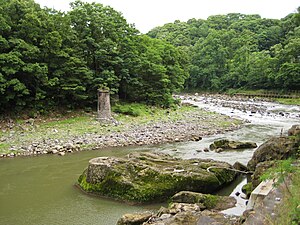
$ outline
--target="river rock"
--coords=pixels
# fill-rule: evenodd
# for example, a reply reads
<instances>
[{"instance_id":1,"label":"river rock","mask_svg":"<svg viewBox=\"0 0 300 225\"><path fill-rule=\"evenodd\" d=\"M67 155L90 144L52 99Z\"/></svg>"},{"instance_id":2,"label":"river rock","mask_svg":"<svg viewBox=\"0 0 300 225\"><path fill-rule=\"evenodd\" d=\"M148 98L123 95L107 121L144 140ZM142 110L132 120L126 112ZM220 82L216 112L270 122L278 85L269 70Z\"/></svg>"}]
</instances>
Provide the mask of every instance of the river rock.
<instances>
[{"instance_id":1,"label":"river rock","mask_svg":"<svg viewBox=\"0 0 300 225\"><path fill-rule=\"evenodd\" d=\"M244 172L248 172L248 170L247 166L237 161L237 162L234 163L233 166L234 169Z\"/></svg>"},{"instance_id":2,"label":"river rock","mask_svg":"<svg viewBox=\"0 0 300 225\"><path fill-rule=\"evenodd\" d=\"M236 203L236 199L232 197L226 196L220 196L200 193L187 191L182 191L178 193L171 197L171 201L174 202L181 203L200 204L201 210L206 209L212 209L223 210L234 207Z\"/></svg>"},{"instance_id":3,"label":"river rock","mask_svg":"<svg viewBox=\"0 0 300 225\"><path fill-rule=\"evenodd\" d=\"M59 156L63 156L67 153L63 152L59 152L58 154Z\"/></svg>"},{"instance_id":4,"label":"river rock","mask_svg":"<svg viewBox=\"0 0 300 225\"><path fill-rule=\"evenodd\" d=\"M284 137L276 137L270 139L261 145L254 153L251 159L248 163L247 166L249 170L254 171L258 163L266 161L279 160L283 160L296 155L299 149L300 143L300 139L298 138Z\"/></svg>"},{"instance_id":5,"label":"river rock","mask_svg":"<svg viewBox=\"0 0 300 225\"><path fill-rule=\"evenodd\" d=\"M257 144L253 142L247 142L233 141L225 139L221 139L223 140L219 140L215 141L208 147L212 150L220 149L220 148L224 150L232 149L236 150L241 149L256 148L257 146ZM220 150L218 151L221 152Z\"/></svg>"},{"instance_id":6,"label":"river rock","mask_svg":"<svg viewBox=\"0 0 300 225\"><path fill-rule=\"evenodd\" d=\"M300 134L300 125L293 125L288 131L288 136L296 136Z\"/></svg>"},{"instance_id":7,"label":"river rock","mask_svg":"<svg viewBox=\"0 0 300 225\"><path fill-rule=\"evenodd\" d=\"M213 160L189 159L184 160L172 157L168 155L159 153L131 153L125 158L100 157L90 160L88 167L79 178L79 185L85 192L96 193L100 195L131 202L160 202L165 200L177 193L184 190L205 193L211 193L219 189L234 180L236 173L225 168L233 169L231 165L227 163ZM207 171L208 167L214 168Z\"/></svg>"},{"instance_id":8,"label":"river rock","mask_svg":"<svg viewBox=\"0 0 300 225\"><path fill-rule=\"evenodd\" d=\"M149 219L152 215L153 214L147 212L145 213L127 214L124 215L118 220L117 225L138 225L142 224L147 221L149 220Z\"/></svg>"},{"instance_id":9,"label":"river rock","mask_svg":"<svg viewBox=\"0 0 300 225\"><path fill-rule=\"evenodd\" d=\"M147 222L143 223L143 225L196 225L209 225L214 224L219 225L226 224L231 225L238 224L238 218L231 216L224 215L223 213L208 211L209 210L199 211L199 207L195 204L178 203L174 203L169 207L170 213L166 213L159 215L151 217ZM179 211L175 214L172 214L171 211ZM171 210L175 208L177 210Z\"/></svg>"}]
</instances>

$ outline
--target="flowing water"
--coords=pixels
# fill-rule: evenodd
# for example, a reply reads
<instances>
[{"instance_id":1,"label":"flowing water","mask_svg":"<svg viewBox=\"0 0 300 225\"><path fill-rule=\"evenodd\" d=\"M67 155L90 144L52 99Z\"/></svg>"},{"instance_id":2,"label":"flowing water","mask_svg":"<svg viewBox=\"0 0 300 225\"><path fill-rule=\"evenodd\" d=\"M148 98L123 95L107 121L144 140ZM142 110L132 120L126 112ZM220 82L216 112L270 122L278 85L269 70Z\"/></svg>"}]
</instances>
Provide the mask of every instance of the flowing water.
<instances>
[{"instance_id":1,"label":"flowing water","mask_svg":"<svg viewBox=\"0 0 300 225\"><path fill-rule=\"evenodd\" d=\"M268 138L286 131L290 126L299 122L299 107L293 106L285 106L272 103L248 102L230 102L223 100L215 101L214 99L198 97L192 100L185 100L204 108L249 121L240 130L205 138L198 142L177 143L154 146L117 148L95 151L80 152L60 157L56 155L47 155L36 157L30 157L0 160L0 224L7 225L25 225L29 224L40 225L58 225L63 224L78 225L86 224L113 225L123 214L156 209L161 205L137 206L131 206L118 202L84 194L74 185L79 176L87 166L89 159L100 156L123 156L133 151L158 151L168 153L178 157L187 158L209 158L226 161L232 164L237 161L246 164L252 156L254 149L249 149L241 152L233 151L219 153L211 152L199 152L215 140L223 138L246 141L254 141L260 144ZM260 107L265 110L255 113L251 110L228 107L236 104L256 105L256 109ZM218 193L221 194L228 193L232 195L245 183L245 179L239 178L231 189ZM239 214L242 212L244 203L238 199L238 207L225 213Z\"/></svg>"}]
</instances>

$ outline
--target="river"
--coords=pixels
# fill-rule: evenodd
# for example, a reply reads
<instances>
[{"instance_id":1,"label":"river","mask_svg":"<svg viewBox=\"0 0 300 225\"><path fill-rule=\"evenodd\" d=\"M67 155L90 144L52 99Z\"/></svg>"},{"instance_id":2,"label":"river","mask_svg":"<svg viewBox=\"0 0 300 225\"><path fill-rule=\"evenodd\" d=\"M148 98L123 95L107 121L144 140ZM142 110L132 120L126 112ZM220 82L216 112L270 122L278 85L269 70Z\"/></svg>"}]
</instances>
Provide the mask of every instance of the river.
<instances>
[{"instance_id":1,"label":"river","mask_svg":"<svg viewBox=\"0 0 300 225\"><path fill-rule=\"evenodd\" d=\"M254 149L249 149L242 152L233 151L218 153L200 151L206 147L215 140L223 138L246 141L254 141L260 144L270 137L285 132L294 124L299 123L300 106L286 106L274 103L251 101L232 101L199 96L183 99L202 108L232 116L249 121L242 128L236 131L205 138L198 142L177 143L154 146L114 148L96 151L88 151L71 154L61 157L54 155L44 155L36 157L19 157L12 159L0 159L0 224L9 225L25 225L29 224L40 225L56 225L61 224L80 225L85 224L114 225L120 216L126 213L130 213L156 209L161 205L137 206L131 206L115 201L87 195L74 186L75 182L86 167L89 159L100 156L123 156L133 151L158 151L168 153L178 157L187 158L211 158L228 162L232 164L237 161L246 164L252 156ZM232 194L244 183L246 179L239 179L233 187L226 191Z\"/></svg>"}]
</instances>

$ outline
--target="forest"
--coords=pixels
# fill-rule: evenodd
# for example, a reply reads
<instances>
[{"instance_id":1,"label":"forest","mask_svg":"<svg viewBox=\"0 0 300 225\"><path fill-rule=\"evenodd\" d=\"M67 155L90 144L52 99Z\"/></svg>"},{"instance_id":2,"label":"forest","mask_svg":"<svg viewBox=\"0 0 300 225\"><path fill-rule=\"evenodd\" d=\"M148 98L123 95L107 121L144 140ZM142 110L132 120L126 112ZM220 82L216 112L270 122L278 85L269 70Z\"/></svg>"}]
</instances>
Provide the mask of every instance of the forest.
<instances>
[{"instance_id":1,"label":"forest","mask_svg":"<svg viewBox=\"0 0 300 225\"><path fill-rule=\"evenodd\" d=\"M296 13L292 13L280 20L262 18L258 15L233 14L210 16L207 20L191 19L186 22L177 21L154 28L146 34L142 34L119 13L111 7L96 3L86 3L78 0L71 3L71 10L66 13L47 8L42 8L32 0L0 0L0 82L0 112L9 111L32 110L40 112L50 109L62 107L73 108L82 108L95 105L97 89L109 89L112 95L124 101L135 102L168 107L175 103L171 94L183 90L197 90L224 91L233 88L284 90L300 90L300 6Z\"/></svg>"}]
</instances>

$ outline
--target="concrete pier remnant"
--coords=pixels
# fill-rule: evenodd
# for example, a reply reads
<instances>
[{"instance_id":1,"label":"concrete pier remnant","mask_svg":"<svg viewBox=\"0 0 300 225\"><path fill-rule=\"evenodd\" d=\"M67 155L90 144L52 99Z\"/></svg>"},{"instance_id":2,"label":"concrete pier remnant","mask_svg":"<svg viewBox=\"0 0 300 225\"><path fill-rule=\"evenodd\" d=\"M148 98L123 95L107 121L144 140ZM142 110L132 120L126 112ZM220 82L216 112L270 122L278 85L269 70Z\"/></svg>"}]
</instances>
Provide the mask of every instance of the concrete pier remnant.
<instances>
[{"instance_id":1,"label":"concrete pier remnant","mask_svg":"<svg viewBox=\"0 0 300 225\"><path fill-rule=\"evenodd\" d=\"M111 116L111 110L110 99L110 95L109 90L105 90L99 89L98 92L98 100L97 115L98 113L97 119L102 122L108 122L110 121L112 117Z\"/></svg>"}]
</instances>

